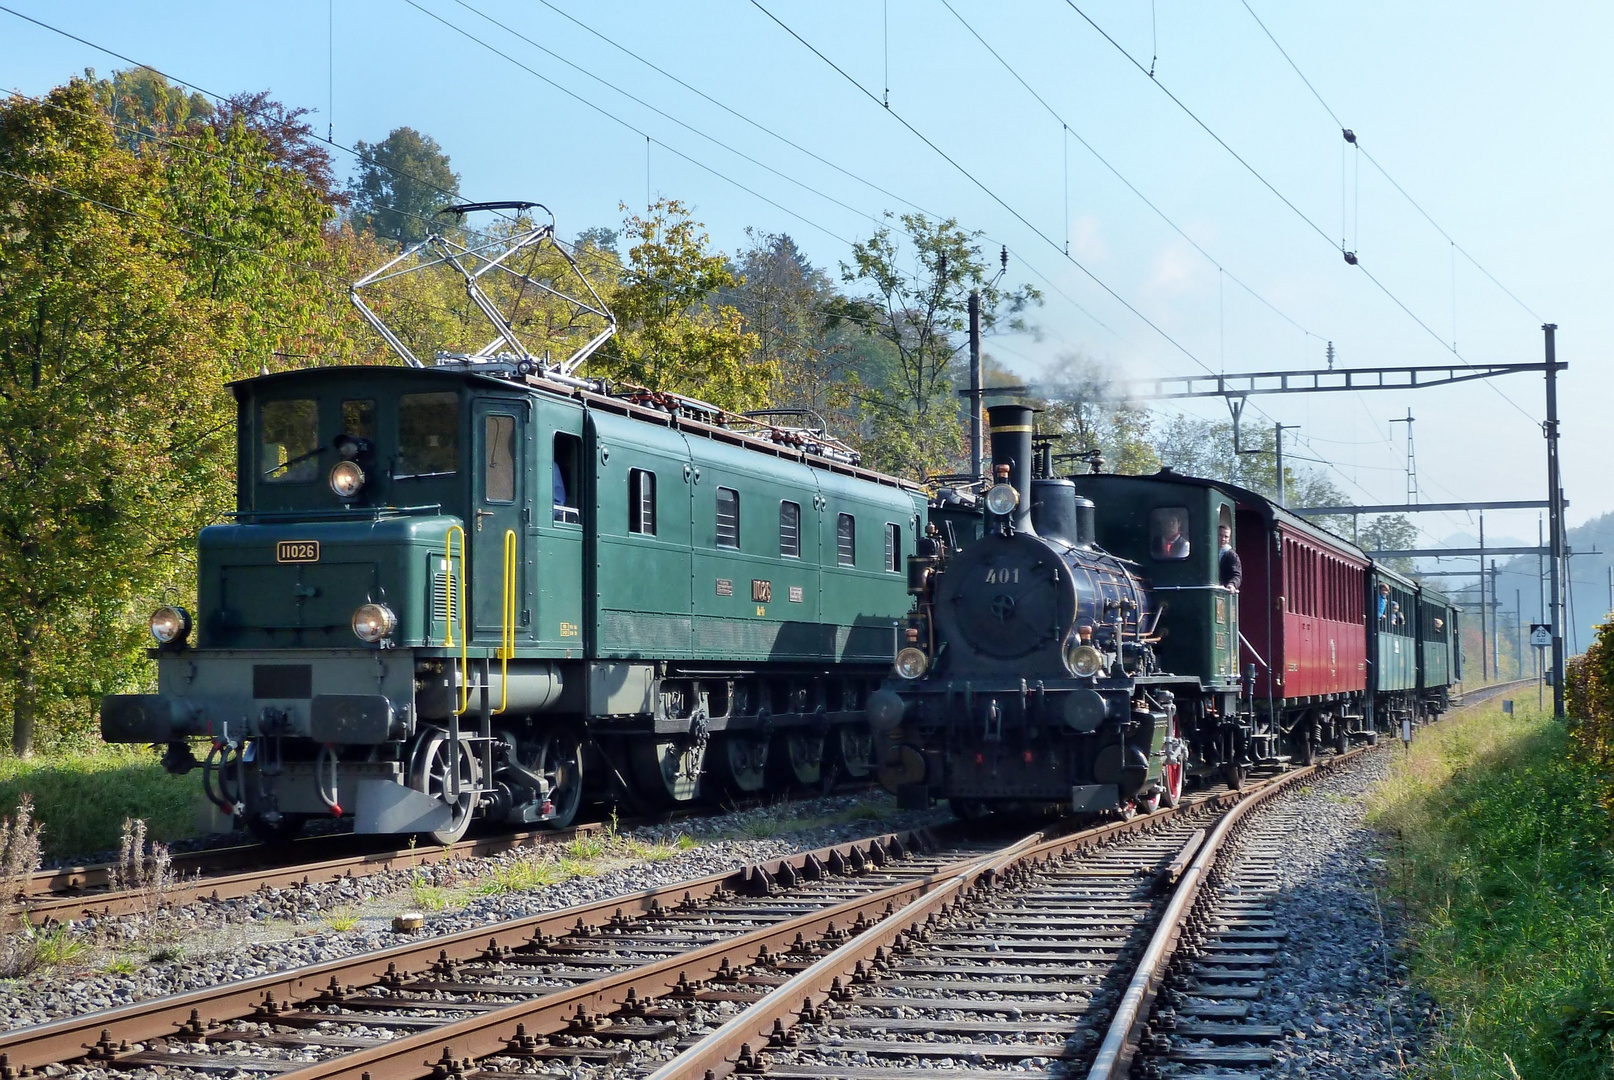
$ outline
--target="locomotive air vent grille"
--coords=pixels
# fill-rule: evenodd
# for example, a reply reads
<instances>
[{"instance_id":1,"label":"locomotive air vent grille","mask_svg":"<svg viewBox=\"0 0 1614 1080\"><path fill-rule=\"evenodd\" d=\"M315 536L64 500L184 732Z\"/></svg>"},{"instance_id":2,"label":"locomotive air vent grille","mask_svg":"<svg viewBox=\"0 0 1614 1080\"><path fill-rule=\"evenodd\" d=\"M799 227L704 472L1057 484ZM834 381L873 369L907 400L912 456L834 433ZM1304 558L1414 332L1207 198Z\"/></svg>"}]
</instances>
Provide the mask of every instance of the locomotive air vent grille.
<instances>
[{"instance_id":1,"label":"locomotive air vent grille","mask_svg":"<svg viewBox=\"0 0 1614 1080\"><path fill-rule=\"evenodd\" d=\"M455 574L435 573L432 578L432 610L434 619L440 622L447 622L458 617L454 608L455 598Z\"/></svg>"}]
</instances>

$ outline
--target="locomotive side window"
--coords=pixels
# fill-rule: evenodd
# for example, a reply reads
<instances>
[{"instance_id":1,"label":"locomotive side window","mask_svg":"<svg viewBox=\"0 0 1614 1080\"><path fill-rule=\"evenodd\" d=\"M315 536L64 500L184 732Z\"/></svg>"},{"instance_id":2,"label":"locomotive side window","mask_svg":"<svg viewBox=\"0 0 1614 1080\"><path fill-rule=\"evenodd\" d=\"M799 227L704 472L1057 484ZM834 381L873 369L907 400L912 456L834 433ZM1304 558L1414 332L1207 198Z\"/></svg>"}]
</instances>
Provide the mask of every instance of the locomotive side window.
<instances>
[{"instance_id":1,"label":"locomotive side window","mask_svg":"<svg viewBox=\"0 0 1614 1080\"><path fill-rule=\"evenodd\" d=\"M581 524L581 518L579 508L579 466L581 455L581 441L577 436L563 433L556 433L553 443L552 483L553 491L553 521L558 524Z\"/></svg>"},{"instance_id":2,"label":"locomotive side window","mask_svg":"<svg viewBox=\"0 0 1614 1080\"><path fill-rule=\"evenodd\" d=\"M1191 545L1186 533L1190 516L1186 507L1161 507L1150 512L1150 548L1154 558L1161 561L1177 561L1189 558Z\"/></svg>"},{"instance_id":3,"label":"locomotive side window","mask_svg":"<svg viewBox=\"0 0 1614 1080\"><path fill-rule=\"evenodd\" d=\"M885 530L885 569L889 572L900 572L901 547L900 526L893 523L887 523Z\"/></svg>"},{"instance_id":4,"label":"locomotive side window","mask_svg":"<svg viewBox=\"0 0 1614 1080\"><path fill-rule=\"evenodd\" d=\"M800 528L800 505L794 502L782 501L780 505L780 557L800 558L801 553Z\"/></svg>"},{"instance_id":5,"label":"locomotive side window","mask_svg":"<svg viewBox=\"0 0 1614 1080\"><path fill-rule=\"evenodd\" d=\"M295 483L316 480L319 475L318 403L311 399L267 401L261 406L259 427L261 444L259 470L264 480L273 483Z\"/></svg>"},{"instance_id":6,"label":"locomotive side window","mask_svg":"<svg viewBox=\"0 0 1614 1080\"><path fill-rule=\"evenodd\" d=\"M838 565L845 567L852 567L856 565L855 560L856 553L855 520L851 514L838 514L837 536Z\"/></svg>"},{"instance_id":7,"label":"locomotive side window","mask_svg":"<svg viewBox=\"0 0 1614 1080\"><path fill-rule=\"evenodd\" d=\"M629 532L652 536L656 534L656 496L655 473L640 469L629 469Z\"/></svg>"},{"instance_id":8,"label":"locomotive side window","mask_svg":"<svg viewBox=\"0 0 1614 1080\"><path fill-rule=\"evenodd\" d=\"M720 486L716 493L716 543L718 547L736 549L740 547L739 536L740 508L738 491Z\"/></svg>"},{"instance_id":9,"label":"locomotive side window","mask_svg":"<svg viewBox=\"0 0 1614 1080\"><path fill-rule=\"evenodd\" d=\"M399 400L399 449L395 479L418 479L453 475L457 471L459 414L457 395L451 391L403 395Z\"/></svg>"},{"instance_id":10,"label":"locomotive side window","mask_svg":"<svg viewBox=\"0 0 1614 1080\"><path fill-rule=\"evenodd\" d=\"M487 502L512 503L515 497L515 417L507 415L491 414L485 418L484 469L484 490Z\"/></svg>"}]
</instances>

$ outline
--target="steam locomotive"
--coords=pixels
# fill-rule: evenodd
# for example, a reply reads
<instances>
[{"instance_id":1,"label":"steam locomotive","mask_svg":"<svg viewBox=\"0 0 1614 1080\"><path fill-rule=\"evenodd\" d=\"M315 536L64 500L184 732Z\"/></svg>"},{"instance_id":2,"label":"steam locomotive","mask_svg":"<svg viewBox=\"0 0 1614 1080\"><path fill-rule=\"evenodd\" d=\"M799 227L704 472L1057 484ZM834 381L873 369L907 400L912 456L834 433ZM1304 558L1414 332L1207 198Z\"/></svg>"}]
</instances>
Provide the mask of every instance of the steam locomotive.
<instances>
[{"instance_id":1,"label":"steam locomotive","mask_svg":"<svg viewBox=\"0 0 1614 1080\"><path fill-rule=\"evenodd\" d=\"M1400 719L1423 719L1447 708L1449 685L1460 677L1457 612L1446 598L1372 562L1362 551L1244 488L1165 472L1152 476L1081 475L1056 479L1033 456L1033 412L1021 405L989 409L995 482L972 511L955 499L932 505L933 537L909 564L909 587L916 600L891 679L870 700L869 721L881 737L881 781L909 805L947 797L962 817L1002 808L1059 807L1079 811L1153 809L1176 802L1191 777L1218 778L1240 786L1253 766L1310 761L1318 748L1372 740Z\"/></svg>"}]
</instances>

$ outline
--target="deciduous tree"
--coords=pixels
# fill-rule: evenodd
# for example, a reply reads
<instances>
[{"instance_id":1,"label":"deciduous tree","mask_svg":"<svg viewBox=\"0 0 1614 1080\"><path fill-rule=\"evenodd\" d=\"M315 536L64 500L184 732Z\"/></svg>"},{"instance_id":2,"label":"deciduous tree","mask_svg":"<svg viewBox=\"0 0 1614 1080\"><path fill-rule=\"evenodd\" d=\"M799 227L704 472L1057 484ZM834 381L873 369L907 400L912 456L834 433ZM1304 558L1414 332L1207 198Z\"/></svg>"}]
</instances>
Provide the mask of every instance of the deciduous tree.
<instances>
[{"instance_id":1,"label":"deciduous tree","mask_svg":"<svg viewBox=\"0 0 1614 1080\"><path fill-rule=\"evenodd\" d=\"M453 202L459 187L459 176L452 169L449 157L435 139L407 126L394 129L385 139L373 145L360 140L355 147L360 157L359 169L350 186L354 219L383 239L406 245L419 241L436 228L436 212Z\"/></svg>"}]
</instances>

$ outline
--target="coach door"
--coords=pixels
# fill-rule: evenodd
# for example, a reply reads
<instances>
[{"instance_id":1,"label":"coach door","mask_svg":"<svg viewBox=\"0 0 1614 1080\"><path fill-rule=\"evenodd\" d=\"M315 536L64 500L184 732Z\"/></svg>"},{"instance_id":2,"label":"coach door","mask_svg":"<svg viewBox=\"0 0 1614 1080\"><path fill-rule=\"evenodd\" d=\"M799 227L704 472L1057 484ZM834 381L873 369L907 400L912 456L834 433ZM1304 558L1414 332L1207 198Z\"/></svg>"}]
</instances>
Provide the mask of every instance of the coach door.
<instances>
[{"instance_id":1,"label":"coach door","mask_svg":"<svg viewBox=\"0 0 1614 1080\"><path fill-rule=\"evenodd\" d=\"M528 402L512 400L479 399L473 409L474 476L472 517L467 526L472 563L470 607L475 642L486 647L498 647L508 624L518 643L532 639L532 617L527 585L530 575L527 535L528 477Z\"/></svg>"}]
</instances>

